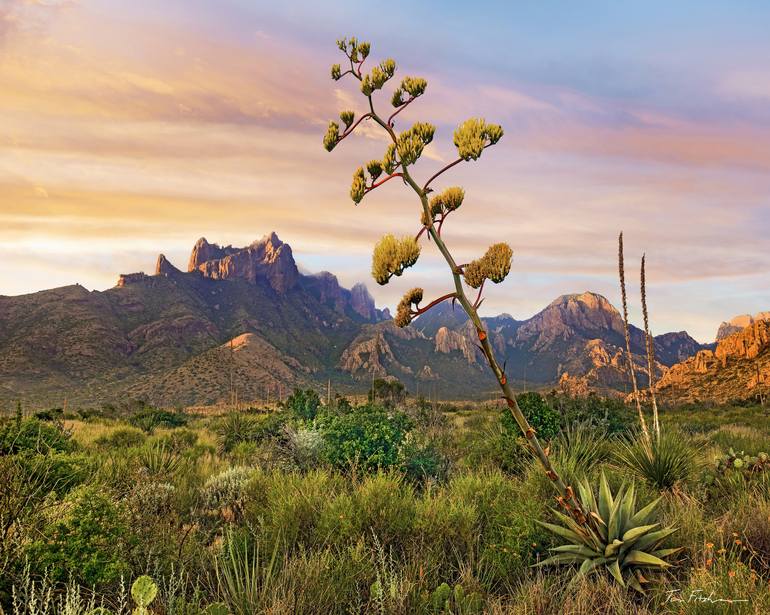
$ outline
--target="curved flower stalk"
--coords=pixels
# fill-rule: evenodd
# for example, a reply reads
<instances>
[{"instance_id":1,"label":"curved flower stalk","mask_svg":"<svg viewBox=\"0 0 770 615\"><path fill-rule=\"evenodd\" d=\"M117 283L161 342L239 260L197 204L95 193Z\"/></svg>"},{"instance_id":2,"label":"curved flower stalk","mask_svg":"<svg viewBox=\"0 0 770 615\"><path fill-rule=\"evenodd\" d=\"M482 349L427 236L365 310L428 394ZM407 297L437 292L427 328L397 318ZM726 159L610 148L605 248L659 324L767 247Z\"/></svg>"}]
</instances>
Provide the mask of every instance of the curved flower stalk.
<instances>
[{"instance_id":1,"label":"curved flower stalk","mask_svg":"<svg viewBox=\"0 0 770 615\"><path fill-rule=\"evenodd\" d=\"M391 235L384 236L374 249L372 271L377 283L384 284L416 263L420 253L419 240L425 234L435 245L445 260L451 274L454 290L421 307L424 290L415 288L406 293L399 304L395 321L398 326L406 326L417 316L446 300L458 303L467 314L477 333L479 346L498 382L502 395L534 454L558 492L557 503L580 526L592 527L597 523L586 514L572 487L566 484L556 470L532 427L520 409L503 367L498 363L484 325L477 311L482 302L485 282L502 283L510 270L513 252L506 243L494 243L483 256L466 264L458 264L441 236L442 227L448 216L463 204L465 193L461 187L449 187L433 196L432 183L459 163L478 160L486 149L496 144L503 136L503 128L478 118L467 119L454 132L453 141L458 153L458 158L437 171L422 186L413 175L413 168L434 136L435 126L420 121L400 133L395 130L395 117L426 92L428 81L417 77L405 77L393 92L391 103L395 110L388 118L376 112L373 95L395 75L395 61L386 60L366 75L362 67L370 51L370 44L351 38L336 41L346 58L345 71L340 63L332 66L331 75L335 81L349 74L360 83L368 110L356 121L353 111L345 111L339 116L345 127L342 133L337 122L331 121L323 143L329 152L351 134L362 121L374 122L386 133L390 142L381 160L374 160L356 170L351 187L351 198L357 206L369 192L396 178L414 192L421 206L420 229L415 238L398 239ZM477 291L475 299L468 298L466 286Z\"/></svg>"}]
</instances>

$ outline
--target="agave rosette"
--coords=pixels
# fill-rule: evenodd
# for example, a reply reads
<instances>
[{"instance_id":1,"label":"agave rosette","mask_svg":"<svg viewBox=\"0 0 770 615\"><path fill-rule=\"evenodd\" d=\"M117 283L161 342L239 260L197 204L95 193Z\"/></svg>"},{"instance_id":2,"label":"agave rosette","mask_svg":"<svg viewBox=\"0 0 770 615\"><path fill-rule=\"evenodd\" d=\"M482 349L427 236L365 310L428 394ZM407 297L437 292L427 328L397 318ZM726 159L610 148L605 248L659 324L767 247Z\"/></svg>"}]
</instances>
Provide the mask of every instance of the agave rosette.
<instances>
[{"instance_id":1,"label":"agave rosette","mask_svg":"<svg viewBox=\"0 0 770 615\"><path fill-rule=\"evenodd\" d=\"M672 565L665 560L682 548L660 548L665 539L676 531L675 527L660 528L660 523L652 523L661 497L637 510L635 484L623 485L614 496L602 471L598 498L594 497L594 493L586 479L578 482L579 497L584 510L590 516L590 527L581 526L575 520L559 511L552 510L561 524L538 522L542 526L560 537L567 539L569 543L550 549L555 554L535 565L539 566L558 565L579 565L577 578L604 569L622 586L629 586L644 594L644 586L650 582L645 574L662 571Z\"/></svg>"}]
</instances>

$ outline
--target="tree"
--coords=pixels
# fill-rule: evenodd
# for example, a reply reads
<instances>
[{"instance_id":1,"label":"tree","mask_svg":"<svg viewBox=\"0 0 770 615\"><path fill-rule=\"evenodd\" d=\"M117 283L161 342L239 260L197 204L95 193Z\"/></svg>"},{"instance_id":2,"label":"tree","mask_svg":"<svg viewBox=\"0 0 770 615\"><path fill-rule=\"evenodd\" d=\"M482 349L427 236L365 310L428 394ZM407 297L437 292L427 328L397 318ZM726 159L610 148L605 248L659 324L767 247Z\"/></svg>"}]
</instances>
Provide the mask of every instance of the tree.
<instances>
[{"instance_id":1,"label":"tree","mask_svg":"<svg viewBox=\"0 0 770 615\"><path fill-rule=\"evenodd\" d=\"M343 110L339 116L344 128L340 133L340 123L331 120L323 140L324 148L330 152L364 121L375 123L383 130L390 142L382 159L375 159L356 169L349 193L357 206L368 193L397 178L416 195L421 207L420 228L416 235L399 238L386 234L374 247L372 275L379 284L387 284L393 276L400 276L418 261L421 250L420 239L425 235L438 249L450 270L454 290L420 307L423 300L423 288L414 288L405 294L398 306L395 322L400 327L408 326L413 318L448 300L460 305L476 329L480 348L497 380L512 415L559 494L559 505L581 525L589 523L571 486L566 485L554 468L535 431L521 411L504 370L497 361L485 327L478 314L486 281L501 283L511 268L512 250L506 243L494 243L481 258L459 265L440 234L448 217L463 205L466 191L455 185L437 193L431 185L450 169L462 163L478 160L486 149L498 143L503 135L502 127L477 118L466 119L454 133L454 143L458 151L457 159L441 168L420 185L413 175L413 168L434 136L435 126L419 121L404 131L396 132L394 119L426 92L427 81L419 77L405 76L393 92L391 101L394 111L386 118L375 110L374 95L394 77L397 62L388 58L365 74L362 67L370 53L370 43L351 38L338 40L337 45L346 58L344 72L341 64L333 64L330 77L336 81L349 75L359 82L368 110L357 119L353 110ZM468 297L466 287L478 291L474 300Z\"/></svg>"}]
</instances>

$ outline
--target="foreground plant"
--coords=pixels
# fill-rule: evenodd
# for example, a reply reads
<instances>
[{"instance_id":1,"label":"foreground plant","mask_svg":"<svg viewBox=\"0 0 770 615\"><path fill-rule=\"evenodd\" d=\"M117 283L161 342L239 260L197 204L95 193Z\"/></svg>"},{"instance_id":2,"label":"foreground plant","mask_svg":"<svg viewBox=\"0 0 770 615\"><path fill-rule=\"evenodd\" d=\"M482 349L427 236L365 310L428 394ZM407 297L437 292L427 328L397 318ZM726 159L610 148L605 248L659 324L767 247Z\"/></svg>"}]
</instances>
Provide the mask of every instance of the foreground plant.
<instances>
[{"instance_id":1,"label":"foreground plant","mask_svg":"<svg viewBox=\"0 0 770 615\"><path fill-rule=\"evenodd\" d=\"M593 523L585 515L573 489L566 484L555 470L535 431L524 416L508 383L504 367L497 362L488 334L478 312L486 282L501 283L510 271L513 250L505 243L494 243L481 258L459 265L440 234L448 217L462 207L466 192L458 186L448 187L437 193L431 185L451 168L463 162L478 160L486 149L496 144L503 137L503 128L476 118L467 119L454 131L454 143L458 152L458 158L440 169L421 185L412 175L413 168L435 135L435 126L420 121L402 132L396 132L394 119L426 91L427 80L417 77L405 76L392 94L391 103L395 110L386 118L375 111L374 95L395 75L396 62L387 58L365 75L362 68L371 50L370 43L351 38L336 41L346 58L345 66L332 65L331 78L336 81L348 75L360 82L360 90L366 100L367 111L356 120L356 114L348 109L340 113L341 128L339 122L331 121L323 141L325 149L331 151L364 121L373 122L381 128L390 142L382 159L374 159L354 172L350 194L356 205L371 191L396 178L414 192L421 205L420 227L416 235L399 238L392 235L385 235L374 249L372 272L378 284L387 284L393 276L399 276L417 262L421 251L420 240L424 235L436 245L448 265L455 289L421 307L424 289L414 288L405 294L398 306L395 322L400 328L409 325L412 319L446 300L459 303L476 329L480 348L495 376L515 420L551 481L559 492L558 505L581 525ZM468 297L466 287L477 290L475 300Z\"/></svg>"},{"instance_id":2,"label":"foreground plant","mask_svg":"<svg viewBox=\"0 0 770 615\"><path fill-rule=\"evenodd\" d=\"M632 482L628 487L624 484L614 496L602 471L598 496L596 499L587 479L578 483L581 502L588 515L598 523L590 528L578 525L572 518L553 510L561 525L537 522L558 536L567 539L571 543L552 548L554 555L541 562L537 566L579 564L576 578L604 569L622 586L628 586L644 594L644 586L652 581L645 575L667 569L671 564L664 560L683 548L660 549L662 542L677 530L673 527L661 528L659 523L651 523L661 498L660 497L637 511L635 487Z\"/></svg>"}]
</instances>

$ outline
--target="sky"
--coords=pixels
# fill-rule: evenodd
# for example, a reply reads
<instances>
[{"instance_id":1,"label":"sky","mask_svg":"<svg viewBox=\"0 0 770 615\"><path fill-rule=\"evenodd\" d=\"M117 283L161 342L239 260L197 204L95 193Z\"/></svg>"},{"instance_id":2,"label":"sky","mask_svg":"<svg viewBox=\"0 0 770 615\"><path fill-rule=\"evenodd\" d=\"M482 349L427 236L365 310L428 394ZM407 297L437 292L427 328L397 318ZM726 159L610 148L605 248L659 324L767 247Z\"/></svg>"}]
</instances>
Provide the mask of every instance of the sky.
<instances>
[{"instance_id":1,"label":"sky","mask_svg":"<svg viewBox=\"0 0 770 615\"><path fill-rule=\"evenodd\" d=\"M219 244L245 245L273 230L290 245L303 271L332 270L346 287L364 280L380 306L394 306L409 287L424 286L427 297L451 291L451 278L432 244L425 244L419 264L384 287L370 278L371 248L383 233L414 234L419 228L420 202L397 180L380 187L355 208L348 195L353 170L386 150L386 139L369 125L328 154L321 145L326 126L343 108L361 112L365 104L353 80L331 81L329 67L342 59L334 40L351 35L373 43L370 64L392 56L399 66L393 85L408 74L428 79L427 93L398 116L397 131L423 120L437 125L436 137L413 172L424 180L456 156L451 133L467 117L480 117L503 126L506 136L478 160L454 167L435 186L462 185L467 199L444 227L443 235L459 262L481 256L488 245L505 240L514 250L513 268L505 283L488 288L482 312L528 318L561 294L595 290L618 306L617 234L624 231L631 317L639 322L638 263L647 254L648 299L653 333L686 330L701 342L712 341L720 321L770 308L770 3L763 2L401 2L388 3L227 0L0 0L0 295L16 295L74 283L99 291L115 285L119 273L153 270L158 252L183 269L195 240L202 236ZM390 87L374 98L379 111L389 112Z\"/></svg>"}]
</instances>

